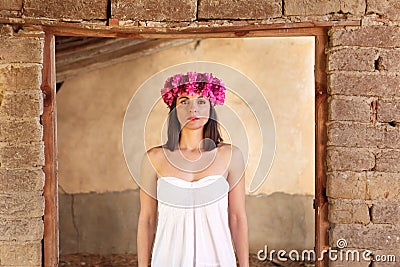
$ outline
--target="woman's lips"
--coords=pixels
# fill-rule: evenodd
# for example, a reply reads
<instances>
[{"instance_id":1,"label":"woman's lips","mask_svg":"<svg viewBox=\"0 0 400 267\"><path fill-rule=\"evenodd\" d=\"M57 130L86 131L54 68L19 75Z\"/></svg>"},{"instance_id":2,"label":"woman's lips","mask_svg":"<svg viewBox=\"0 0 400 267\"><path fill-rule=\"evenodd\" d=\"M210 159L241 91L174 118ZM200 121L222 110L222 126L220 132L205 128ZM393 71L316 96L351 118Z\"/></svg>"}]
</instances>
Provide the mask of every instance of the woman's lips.
<instances>
[{"instance_id":1,"label":"woman's lips","mask_svg":"<svg viewBox=\"0 0 400 267\"><path fill-rule=\"evenodd\" d=\"M197 117L188 117L188 120L193 121L200 119Z\"/></svg>"}]
</instances>

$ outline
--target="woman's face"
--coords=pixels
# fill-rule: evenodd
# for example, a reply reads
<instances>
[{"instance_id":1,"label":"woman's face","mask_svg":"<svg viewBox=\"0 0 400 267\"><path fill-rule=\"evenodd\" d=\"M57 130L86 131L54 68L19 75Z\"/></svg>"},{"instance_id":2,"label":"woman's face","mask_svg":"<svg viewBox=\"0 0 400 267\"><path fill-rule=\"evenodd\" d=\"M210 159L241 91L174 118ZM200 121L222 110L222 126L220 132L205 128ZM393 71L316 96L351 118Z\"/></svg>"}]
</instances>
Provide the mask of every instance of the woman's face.
<instances>
[{"instance_id":1,"label":"woman's face","mask_svg":"<svg viewBox=\"0 0 400 267\"><path fill-rule=\"evenodd\" d=\"M191 95L183 94L177 98L176 105L177 116L182 128L195 129L202 128L207 122L209 118L210 114L210 103L209 99L202 96L198 94Z\"/></svg>"}]
</instances>

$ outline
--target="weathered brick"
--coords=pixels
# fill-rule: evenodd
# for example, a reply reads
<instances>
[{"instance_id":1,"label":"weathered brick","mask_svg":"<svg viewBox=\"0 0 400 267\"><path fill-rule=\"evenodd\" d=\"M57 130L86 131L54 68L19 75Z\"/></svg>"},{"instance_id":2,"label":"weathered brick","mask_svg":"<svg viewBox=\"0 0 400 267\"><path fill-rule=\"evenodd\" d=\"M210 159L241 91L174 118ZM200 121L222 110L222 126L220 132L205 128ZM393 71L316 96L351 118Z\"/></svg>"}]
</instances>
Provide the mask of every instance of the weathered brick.
<instances>
[{"instance_id":1,"label":"weathered brick","mask_svg":"<svg viewBox=\"0 0 400 267\"><path fill-rule=\"evenodd\" d=\"M370 265L371 261L365 256L366 259L363 258L363 250L349 249L343 249L336 253L332 253L332 258L329 262L329 267L370 267ZM341 259L340 255L343 255Z\"/></svg>"},{"instance_id":2,"label":"weathered brick","mask_svg":"<svg viewBox=\"0 0 400 267\"><path fill-rule=\"evenodd\" d=\"M22 0L4 0L0 1L0 10L21 10L22 8Z\"/></svg>"},{"instance_id":3,"label":"weathered brick","mask_svg":"<svg viewBox=\"0 0 400 267\"><path fill-rule=\"evenodd\" d=\"M19 120L6 120L0 119L0 142L22 142L37 141L41 141L43 136L43 128L40 123L38 118L29 118L31 119Z\"/></svg>"},{"instance_id":4,"label":"weathered brick","mask_svg":"<svg viewBox=\"0 0 400 267\"><path fill-rule=\"evenodd\" d=\"M332 226L330 231L329 242L331 246L336 246L337 240L341 239L345 239L347 242L347 247L351 248L385 249L387 248L396 249L400 248L400 228L395 226L384 224L369 224L365 226L360 224L336 224Z\"/></svg>"},{"instance_id":5,"label":"weathered brick","mask_svg":"<svg viewBox=\"0 0 400 267\"><path fill-rule=\"evenodd\" d=\"M22 241L35 241L43 239L43 222L41 218L30 218L28 219L18 219L14 220L0 219L0 241L11 241L15 240Z\"/></svg>"},{"instance_id":6,"label":"weathered brick","mask_svg":"<svg viewBox=\"0 0 400 267\"><path fill-rule=\"evenodd\" d=\"M347 224L367 224L370 222L369 211L368 205L364 202L359 200L341 200L330 199L328 211L329 209L328 219L330 223ZM350 186L349 184L345 186Z\"/></svg>"},{"instance_id":7,"label":"weathered brick","mask_svg":"<svg viewBox=\"0 0 400 267\"><path fill-rule=\"evenodd\" d=\"M379 52L377 49L369 48L344 48L342 49L333 50L328 53L328 69L331 71L335 70L350 71L375 71L375 62L379 56Z\"/></svg>"},{"instance_id":8,"label":"weathered brick","mask_svg":"<svg viewBox=\"0 0 400 267\"><path fill-rule=\"evenodd\" d=\"M400 69L400 62L399 64L400 56L400 50L394 49L390 49L388 50L383 50L379 52L379 56L376 65L378 70L382 70L392 72L398 72Z\"/></svg>"},{"instance_id":9,"label":"weathered brick","mask_svg":"<svg viewBox=\"0 0 400 267\"><path fill-rule=\"evenodd\" d=\"M385 267L398 266L398 264L400 257L400 250L395 250L388 248L384 249L386 250L376 250L372 251L374 256L374 262L373 267Z\"/></svg>"},{"instance_id":10,"label":"weathered brick","mask_svg":"<svg viewBox=\"0 0 400 267\"><path fill-rule=\"evenodd\" d=\"M346 0L304 0L300 1L296 0L285 0L284 4L285 15L289 16L298 15L296 16L319 15L325 15L333 13L339 13L339 12L352 14L357 15L363 15L365 11L365 1L359 0L354 1Z\"/></svg>"},{"instance_id":11,"label":"weathered brick","mask_svg":"<svg viewBox=\"0 0 400 267\"><path fill-rule=\"evenodd\" d=\"M14 145L0 145L0 166L7 168L24 168L35 167L44 165L44 146L43 142L36 142L38 143L33 143Z\"/></svg>"},{"instance_id":12,"label":"weathered brick","mask_svg":"<svg viewBox=\"0 0 400 267\"><path fill-rule=\"evenodd\" d=\"M364 172L360 173L354 172L327 172L327 178L326 193L330 198L353 199L366 199L366 175Z\"/></svg>"},{"instance_id":13,"label":"weathered brick","mask_svg":"<svg viewBox=\"0 0 400 267\"><path fill-rule=\"evenodd\" d=\"M335 95L328 98L328 120L337 121L349 121L370 122L372 113L371 104L372 100L370 98L362 97L338 96Z\"/></svg>"},{"instance_id":14,"label":"weathered brick","mask_svg":"<svg viewBox=\"0 0 400 267\"><path fill-rule=\"evenodd\" d=\"M395 202L388 202L384 201L386 202L380 202L373 205L371 214L372 220L373 223L380 224L384 223L385 224L400 224L400 203L399 201Z\"/></svg>"},{"instance_id":15,"label":"weathered brick","mask_svg":"<svg viewBox=\"0 0 400 267\"><path fill-rule=\"evenodd\" d=\"M375 164L375 158L374 154L367 149L355 148L331 147L327 149L327 163L328 171L360 171L369 170L373 168Z\"/></svg>"},{"instance_id":16,"label":"weathered brick","mask_svg":"<svg viewBox=\"0 0 400 267\"><path fill-rule=\"evenodd\" d=\"M6 91L2 100L0 104L0 116L19 117L39 117L43 112L43 95L41 91L37 90L30 90L28 91Z\"/></svg>"},{"instance_id":17,"label":"weathered brick","mask_svg":"<svg viewBox=\"0 0 400 267\"><path fill-rule=\"evenodd\" d=\"M383 16L384 17L388 18L391 20L400 20L400 2L397 0L387 0L383 1L379 0L367 0L367 14L370 13L375 13Z\"/></svg>"},{"instance_id":18,"label":"weathered brick","mask_svg":"<svg viewBox=\"0 0 400 267\"><path fill-rule=\"evenodd\" d=\"M332 29L329 33L331 37L331 46L351 46L374 47L389 48L396 47L400 47L400 28L392 26L372 26L370 27L346 28L336 28Z\"/></svg>"},{"instance_id":19,"label":"weathered brick","mask_svg":"<svg viewBox=\"0 0 400 267\"><path fill-rule=\"evenodd\" d=\"M130 0L126 1L116 0L111 2L112 18L115 18L123 20L142 20L165 21L192 21L196 19L196 15L197 1L193 0L187 1L182 0L172 1L173 0L165 1L143 0Z\"/></svg>"},{"instance_id":20,"label":"weathered brick","mask_svg":"<svg viewBox=\"0 0 400 267\"><path fill-rule=\"evenodd\" d=\"M381 150L376 156L376 166L375 170L377 171L388 172L400 172L400 150L396 150L386 149L385 150Z\"/></svg>"},{"instance_id":21,"label":"weathered brick","mask_svg":"<svg viewBox=\"0 0 400 267\"><path fill-rule=\"evenodd\" d=\"M381 122L388 122L395 121L400 122L400 100L394 99L390 99L392 100L379 100L378 102L377 113L378 121Z\"/></svg>"},{"instance_id":22,"label":"weathered brick","mask_svg":"<svg viewBox=\"0 0 400 267\"><path fill-rule=\"evenodd\" d=\"M39 217L43 216L44 210L44 197L36 192L34 193L24 193L14 194L0 195L0 218L6 218L13 219L22 218Z\"/></svg>"},{"instance_id":23,"label":"weathered brick","mask_svg":"<svg viewBox=\"0 0 400 267\"><path fill-rule=\"evenodd\" d=\"M379 137L379 133L374 126L368 123L339 122L332 122L327 124L327 133L328 138L327 145L341 146L348 147L376 147L378 142L382 142L383 133Z\"/></svg>"},{"instance_id":24,"label":"weathered brick","mask_svg":"<svg viewBox=\"0 0 400 267\"><path fill-rule=\"evenodd\" d=\"M394 148L398 149L399 148L400 140L400 127L396 126L396 127L391 126L388 124L386 124L384 132L384 137L383 146L380 147L383 148Z\"/></svg>"},{"instance_id":25,"label":"weathered brick","mask_svg":"<svg viewBox=\"0 0 400 267\"><path fill-rule=\"evenodd\" d=\"M372 172L367 172L367 198L373 200L400 200L400 173L394 173Z\"/></svg>"},{"instance_id":26,"label":"weathered brick","mask_svg":"<svg viewBox=\"0 0 400 267\"><path fill-rule=\"evenodd\" d=\"M400 127L394 127L388 124L376 124L375 126L369 123L338 122L327 123L328 137L327 145L333 146L370 148L389 148L400 149Z\"/></svg>"},{"instance_id":27,"label":"weathered brick","mask_svg":"<svg viewBox=\"0 0 400 267\"><path fill-rule=\"evenodd\" d=\"M208 19L212 18L217 19L261 19L282 17L282 1L278 0L261 0L257 1L245 0L232 1L228 0L212 1L214 0L206 0L202 1L199 1L198 14L198 19Z\"/></svg>"},{"instance_id":28,"label":"weathered brick","mask_svg":"<svg viewBox=\"0 0 400 267\"><path fill-rule=\"evenodd\" d=\"M41 248L42 248L41 242L28 243L24 242L0 242L0 262L2 266L42 266L42 252Z\"/></svg>"},{"instance_id":29,"label":"weathered brick","mask_svg":"<svg viewBox=\"0 0 400 267\"><path fill-rule=\"evenodd\" d=\"M41 63L43 54L43 39L39 38L25 37L26 38L18 37L5 37L0 39L0 64L21 63Z\"/></svg>"},{"instance_id":30,"label":"weathered brick","mask_svg":"<svg viewBox=\"0 0 400 267\"><path fill-rule=\"evenodd\" d=\"M14 32L14 30L12 26L13 25L4 24L0 24L0 36L6 36L10 37L13 36ZM2 15L2 11L0 11L0 16Z\"/></svg>"},{"instance_id":31,"label":"weathered brick","mask_svg":"<svg viewBox=\"0 0 400 267\"><path fill-rule=\"evenodd\" d=\"M343 13L357 15L365 15L366 3L364 0L341 0L340 3L341 12Z\"/></svg>"},{"instance_id":32,"label":"weathered brick","mask_svg":"<svg viewBox=\"0 0 400 267\"><path fill-rule=\"evenodd\" d=\"M287 16L291 16L296 15L300 16L313 15L325 15L331 13L335 13L340 11L340 0L312 0L303 0L299 1L295 0L284 0L284 14Z\"/></svg>"},{"instance_id":33,"label":"weathered brick","mask_svg":"<svg viewBox=\"0 0 400 267\"><path fill-rule=\"evenodd\" d=\"M368 96L374 96L389 97L398 96L400 91L400 78L397 74L391 75L382 74L376 73L367 74L341 73L333 73L328 76L329 84L329 94L336 94Z\"/></svg>"},{"instance_id":34,"label":"weathered brick","mask_svg":"<svg viewBox=\"0 0 400 267\"><path fill-rule=\"evenodd\" d=\"M7 65L3 67L0 67L0 88L3 87L7 90L11 91L16 90L27 90L31 89L36 90L40 90L41 78L42 80L41 73L42 75L41 69L41 65L37 64L27 64L23 65Z\"/></svg>"},{"instance_id":35,"label":"weathered brick","mask_svg":"<svg viewBox=\"0 0 400 267\"><path fill-rule=\"evenodd\" d=\"M3 193L31 192L37 191L40 192L43 190L44 182L45 176L44 178L44 173L42 169L32 170L12 170L0 169L0 194Z\"/></svg>"},{"instance_id":36,"label":"weathered brick","mask_svg":"<svg viewBox=\"0 0 400 267\"><path fill-rule=\"evenodd\" d=\"M77 1L71 0L57 1L59 0L50 0L46 1L38 0L24 0L24 15L28 17L42 17L58 19L67 19L86 20L103 19L107 19L107 0L94 1L86 0Z\"/></svg>"}]
</instances>

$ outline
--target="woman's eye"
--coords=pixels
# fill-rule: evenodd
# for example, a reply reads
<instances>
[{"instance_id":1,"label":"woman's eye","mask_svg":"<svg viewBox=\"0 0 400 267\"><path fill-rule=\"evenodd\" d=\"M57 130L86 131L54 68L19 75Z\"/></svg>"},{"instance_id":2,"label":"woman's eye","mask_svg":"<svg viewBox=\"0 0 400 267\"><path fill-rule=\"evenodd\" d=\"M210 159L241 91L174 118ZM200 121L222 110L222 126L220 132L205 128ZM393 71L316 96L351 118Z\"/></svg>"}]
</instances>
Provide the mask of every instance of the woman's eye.
<instances>
[{"instance_id":1,"label":"woman's eye","mask_svg":"<svg viewBox=\"0 0 400 267\"><path fill-rule=\"evenodd\" d=\"M206 101L201 99L201 100L198 101L198 104L206 104Z\"/></svg>"},{"instance_id":2,"label":"woman's eye","mask_svg":"<svg viewBox=\"0 0 400 267\"><path fill-rule=\"evenodd\" d=\"M179 103L182 104L188 104L188 101L187 100L183 100Z\"/></svg>"}]
</instances>

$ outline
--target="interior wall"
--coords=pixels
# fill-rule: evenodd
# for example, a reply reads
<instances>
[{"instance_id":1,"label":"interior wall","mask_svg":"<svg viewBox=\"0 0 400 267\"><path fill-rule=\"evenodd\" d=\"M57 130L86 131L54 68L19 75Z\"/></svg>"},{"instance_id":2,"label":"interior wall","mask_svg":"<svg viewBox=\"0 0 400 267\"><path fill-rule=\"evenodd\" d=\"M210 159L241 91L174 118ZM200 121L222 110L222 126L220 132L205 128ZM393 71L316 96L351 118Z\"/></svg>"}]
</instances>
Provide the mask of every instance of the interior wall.
<instances>
[{"instance_id":1,"label":"interior wall","mask_svg":"<svg viewBox=\"0 0 400 267\"><path fill-rule=\"evenodd\" d=\"M314 52L314 39L310 37L227 39L207 39L200 42L166 50L156 54L82 75L66 81L57 95L58 117L61 253L67 254L80 252L97 253L115 253L136 252L136 223L138 212L138 194L137 187L127 168L123 157L121 140L122 124L126 107L135 91L148 77L172 65L195 60L206 60L225 64L242 72L257 84L267 100L275 119L276 135L276 154L270 173L262 186L255 194L247 196L246 201L249 222L251 251L256 252L264 247L289 249L312 249L314 245L314 212L312 205L314 190L314 80L313 76ZM167 113L165 106L160 100L153 111L160 121L164 120ZM161 127L147 136L149 144L158 145ZM247 172L250 177L256 167L254 156L250 152ZM239 109L246 104L227 98L227 103ZM262 145L256 142L251 145L256 147ZM249 118L243 117L245 123Z\"/></svg>"}]
</instances>

